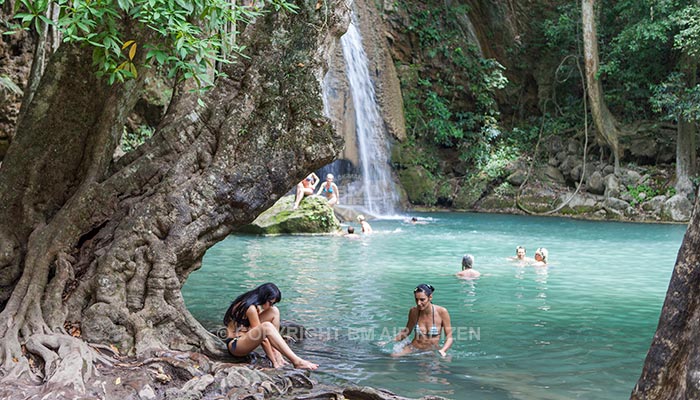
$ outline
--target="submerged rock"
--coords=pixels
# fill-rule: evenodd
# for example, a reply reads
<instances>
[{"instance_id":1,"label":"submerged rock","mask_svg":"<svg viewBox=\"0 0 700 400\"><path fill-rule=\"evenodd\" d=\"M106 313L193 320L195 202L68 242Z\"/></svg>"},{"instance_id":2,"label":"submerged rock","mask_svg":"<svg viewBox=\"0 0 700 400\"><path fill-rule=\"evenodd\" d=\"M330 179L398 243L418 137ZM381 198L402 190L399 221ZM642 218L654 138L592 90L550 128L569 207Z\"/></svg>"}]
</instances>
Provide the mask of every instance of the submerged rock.
<instances>
[{"instance_id":1,"label":"submerged rock","mask_svg":"<svg viewBox=\"0 0 700 400\"><path fill-rule=\"evenodd\" d=\"M298 209L293 209L295 196L289 195L281 198L270 208L261 214L251 224L241 227L238 231L243 233L266 234L321 233L334 233L340 230L340 224L334 214L333 210L324 198L317 196L308 196L303 199Z\"/></svg>"}]
</instances>

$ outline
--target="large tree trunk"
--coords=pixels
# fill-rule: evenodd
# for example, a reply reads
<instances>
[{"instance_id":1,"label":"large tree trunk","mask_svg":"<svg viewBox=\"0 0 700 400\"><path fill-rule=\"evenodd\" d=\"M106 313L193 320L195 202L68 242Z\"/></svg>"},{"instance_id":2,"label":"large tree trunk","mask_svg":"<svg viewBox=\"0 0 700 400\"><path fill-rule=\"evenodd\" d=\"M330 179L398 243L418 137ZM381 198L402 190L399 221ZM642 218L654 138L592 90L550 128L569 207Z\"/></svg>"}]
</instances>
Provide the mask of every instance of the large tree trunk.
<instances>
[{"instance_id":1,"label":"large tree trunk","mask_svg":"<svg viewBox=\"0 0 700 400\"><path fill-rule=\"evenodd\" d=\"M34 99L18 127L17 134L0 171L0 292L3 308L0 318L2 379L51 382L81 390L83 379L91 374L92 359L83 342L65 334L64 324L80 325L84 341L116 345L122 353L145 356L162 349L195 350L217 355L225 352L223 344L200 325L186 309L180 290L188 275L200 267L204 252L231 232L234 227L250 222L310 171L334 160L343 142L324 117L319 84L326 69L326 57L347 25L347 9L337 2L316 11L316 0L297 0L298 14L268 14L247 27L239 39L247 48L248 58L223 68L228 77L218 79L215 87L201 99L205 105L199 105L196 93L179 91L152 140L113 163L112 156L128 113L137 99L138 82L110 87L94 78L89 51L63 45L51 59ZM23 348L45 362L43 371L34 371ZM80 350L83 357L64 357L73 349Z\"/></svg>"},{"instance_id":2,"label":"large tree trunk","mask_svg":"<svg viewBox=\"0 0 700 400\"><path fill-rule=\"evenodd\" d=\"M582 15L585 70L588 96L590 100L590 104L591 112L598 136L610 147L614 157L615 173L619 172L620 151L619 142L620 133L617 122L605 103L602 85L597 76L599 71L599 55L596 22L595 5L595 0L582 0Z\"/></svg>"},{"instance_id":3,"label":"large tree trunk","mask_svg":"<svg viewBox=\"0 0 700 400\"><path fill-rule=\"evenodd\" d=\"M696 141L695 137L697 132L694 121L688 121L681 116L678 122L678 129L676 153L676 182L675 186L676 192L687 196L693 193L694 187L691 179L696 173ZM686 88L691 88L695 87L697 82L696 76L697 70L697 62L694 57L684 54L680 64L685 77Z\"/></svg>"},{"instance_id":4,"label":"large tree trunk","mask_svg":"<svg viewBox=\"0 0 700 400\"><path fill-rule=\"evenodd\" d=\"M700 348L697 341L700 336L700 251L700 198L696 198L693 214L679 252L661 313L657 329L645 361L642 373L632 393L631 399L679 400L700 398Z\"/></svg>"}]
</instances>

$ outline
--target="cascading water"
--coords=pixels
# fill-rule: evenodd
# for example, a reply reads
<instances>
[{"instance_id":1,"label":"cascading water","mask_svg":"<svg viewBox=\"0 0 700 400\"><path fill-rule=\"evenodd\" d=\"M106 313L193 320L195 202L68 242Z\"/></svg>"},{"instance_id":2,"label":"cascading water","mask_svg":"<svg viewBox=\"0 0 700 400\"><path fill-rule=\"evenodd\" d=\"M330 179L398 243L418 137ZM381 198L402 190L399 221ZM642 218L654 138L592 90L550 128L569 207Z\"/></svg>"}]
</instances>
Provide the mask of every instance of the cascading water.
<instances>
[{"instance_id":1,"label":"cascading water","mask_svg":"<svg viewBox=\"0 0 700 400\"><path fill-rule=\"evenodd\" d=\"M352 19L347 31L341 38L341 43L346 67L346 71L355 112L355 120L361 175L361 182L356 182L348 186L348 194L351 195L352 186L359 184L363 195L363 206L369 214L377 216L395 215L395 206L398 202L398 197L392 177L389 161L390 150L376 98L373 84L370 78L367 56L362 45L362 38L357 26L356 16L353 12Z\"/></svg>"},{"instance_id":2,"label":"cascading water","mask_svg":"<svg viewBox=\"0 0 700 400\"><path fill-rule=\"evenodd\" d=\"M374 216L395 216L395 210L399 200L389 164L390 149L368 67L368 60L364 50L356 16L354 12L347 31L341 38L346 77L349 85L349 93L353 103L358 163L357 169L346 161L337 161L319 171L321 178L328 172L340 176L341 204L355 208L364 213ZM324 105L327 116L332 115L329 97L337 95L336 90L327 80L324 84Z\"/></svg>"}]
</instances>

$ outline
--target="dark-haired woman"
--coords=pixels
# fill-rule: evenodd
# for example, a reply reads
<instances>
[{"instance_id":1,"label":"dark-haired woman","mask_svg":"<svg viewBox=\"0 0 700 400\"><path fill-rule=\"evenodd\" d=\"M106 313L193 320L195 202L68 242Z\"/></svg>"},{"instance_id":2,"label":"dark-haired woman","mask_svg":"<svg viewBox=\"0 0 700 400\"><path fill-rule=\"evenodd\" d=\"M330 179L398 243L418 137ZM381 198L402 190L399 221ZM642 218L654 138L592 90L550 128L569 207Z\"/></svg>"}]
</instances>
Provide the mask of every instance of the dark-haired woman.
<instances>
[{"instance_id":1,"label":"dark-haired woman","mask_svg":"<svg viewBox=\"0 0 700 400\"><path fill-rule=\"evenodd\" d=\"M317 365L298 357L291 349L279 333L280 315L278 308L273 305L281 301L281 293L278 287L272 283L266 283L239 296L234 300L224 316L224 324L227 328L227 337L225 341L229 353L235 356L240 357L247 355L260 345L272 362L275 368L281 367L286 363L282 357L282 354L291 361L295 368L316 369Z\"/></svg>"},{"instance_id":2,"label":"dark-haired woman","mask_svg":"<svg viewBox=\"0 0 700 400\"><path fill-rule=\"evenodd\" d=\"M403 355L416 350L437 350L443 357L451 346L453 342L451 321L450 316L446 308L432 304L434 287L428 284L420 284L414 290L414 295L416 306L411 308L408 315L408 320L405 328L403 328L395 338L396 341L401 341L410 335L411 331L415 331L415 336L411 343L403 348L400 352L393 354L396 356ZM445 332L445 343L440 347L440 339L442 330Z\"/></svg>"}]
</instances>

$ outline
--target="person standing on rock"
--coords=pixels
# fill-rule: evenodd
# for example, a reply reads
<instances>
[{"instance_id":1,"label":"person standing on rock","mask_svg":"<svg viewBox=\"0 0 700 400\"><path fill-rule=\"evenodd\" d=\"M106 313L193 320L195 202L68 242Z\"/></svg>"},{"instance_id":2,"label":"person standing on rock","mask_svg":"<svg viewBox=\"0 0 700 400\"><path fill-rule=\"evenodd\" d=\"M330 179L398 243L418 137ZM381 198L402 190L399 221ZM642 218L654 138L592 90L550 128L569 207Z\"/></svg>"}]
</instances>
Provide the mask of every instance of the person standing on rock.
<instances>
[{"instance_id":1,"label":"person standing on rock","mask_svg":"<svg viewBox=\"0 0 700 400\"><path fill-rule=\"evenodd\" d=\"M280 311L274 305L281 300L281 293L278 287L272 283L266 283L237 297L232 303L226 312L223 322L227 330L227 337L224 341L230 354L237 357L244 357L261 345L275 368L279 368L287 364L282 355L290 360L295 368L315 370L318 366L297 356L288 345L279 332L280 322Z\"/></svg>"}]
</instances>

